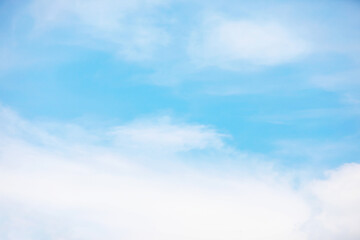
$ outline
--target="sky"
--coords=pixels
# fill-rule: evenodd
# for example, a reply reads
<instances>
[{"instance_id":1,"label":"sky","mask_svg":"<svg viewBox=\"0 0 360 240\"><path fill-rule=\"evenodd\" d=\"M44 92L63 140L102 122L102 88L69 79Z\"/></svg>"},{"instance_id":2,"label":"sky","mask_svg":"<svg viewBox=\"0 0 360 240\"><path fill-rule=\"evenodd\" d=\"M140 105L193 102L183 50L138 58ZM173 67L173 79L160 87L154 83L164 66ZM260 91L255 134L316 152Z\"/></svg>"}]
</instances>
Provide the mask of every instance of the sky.
<instances>
[{"instance_id":1,"label":"sky","mask_svg":"<svg viewBox=\"0 0 360 240\"><path fill-rule=\"evenodd\" d=\"M325 0L311 1L255 0L251 1L117 0L1 0L0 8L0 238L6 240L101 240L233 240L356 240L360 239L360 4L357 0Z\"/></svg>"}]
</instances>

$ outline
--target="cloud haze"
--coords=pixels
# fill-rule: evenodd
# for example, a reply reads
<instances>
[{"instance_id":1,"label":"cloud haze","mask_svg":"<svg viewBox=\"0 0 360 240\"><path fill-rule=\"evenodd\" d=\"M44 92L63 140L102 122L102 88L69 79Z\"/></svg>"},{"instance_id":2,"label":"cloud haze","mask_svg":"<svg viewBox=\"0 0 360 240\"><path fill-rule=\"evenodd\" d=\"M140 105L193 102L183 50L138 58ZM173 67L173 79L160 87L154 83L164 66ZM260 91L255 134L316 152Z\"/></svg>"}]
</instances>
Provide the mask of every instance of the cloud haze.
<instances>
[{"instance_id":1,"label":"cloud haze","mask_svg":"<svg viewBox=\"0 0 360 240\"><path fill-rule=\"evenodd\" d=\"M42 34L60 29L69 32L72 37L63 40L75 44L83 44L96 49L103 49L107 51L114 51L120 56L132 61L143 60L151 57L158 46L165 45L169 38L166 31L152 24L153 20L148 15L153 13L155 7L163 5L165 1L119 1L115 1L111 0L103 1L94 0L90 1L54 1L50 2L39 0L35 0L30 7L30 12L34 20L34 29L36 34Z\"/></svg>"},{"instance_id":2,"label":"cloud haze","mask_svg":"<svg viewBox=\"0 0 360 240\"><path fill-rule=\"evenodd\" d=\"M359 131L360 95L359 80L360 4L356 1L247 1L91 0L36 0L20 1L2 0L0 6L0 239L9 240L113 240L324 240L360 240L360 136Z\"/></svg>"},{"instance_id":3,"label":"cloud haze","mask_svg":"<svg viewBox=\"0 0 360 240\"><path fill-rule=\"evenodd\" d=\"M238 68L249 65L258 65L262 66L284 64L295 60L308 54L310 50L309 45L305 40L293 35L290 30L275 22L262 22L258 20L244 19L234 20L212 15L207 17L199 31L194 32L189 51L195 61L201 65L213 65L221 67Z\"/></svg>"},{"instance_id":4,"label":"cloud haze","mask_svg":"<svg viewBox=\"0 0 360 240\"><path fill-rule=\"evenodd\" d=\"M306 181L302 183L300 188L295 188L288 176L274 169L262 170L252 169L252 175L244 174L240 168L238 174L197 169L185 164L176 150L190 151L190 146L201 148L208 142L222 142L221 138L212 130L194 125L155 125L149 133L144 126L133 124L116 127L114 142L119 138L127 139L136 149L139 154L125 152L118 148L116 143L101 147L87 143L67 143L62 139L47 133L37 125L19 118L12 111L3 109L1 119L18 118L9 125L3 121L1 126L6 129L20 129L26 125L24 130L31 139L38 139L41 144L33 145L21 134L16 131L3 132L1 136L1 163L0 186L2 221L8 223L0 226L0 233L3 239L37 239L39 235L49 239L98 239L104 237L111 239L125 238L132 239L242 239L357 239L360 235L357 226L360 216L358 209L360 176L360 168L358 164L348 164L330 172L325 179ZM141 150L148 147L147 138L148 134L155 134L159 140L151 143L151 149L169 148L176 151L159 160L169 162L160 168L148 167L147 161L157 161L161 154ZM55 146L41 139L44 134L57 140ZM219 150L220 146L216 144L207 146ZM222 157L226 158L226 151L222 151ZM210 158L212 153L203 152ZM169 133L170 139L163 132ZM191 144L185 146L183 141Z\"/></svg>"}]
</instances>

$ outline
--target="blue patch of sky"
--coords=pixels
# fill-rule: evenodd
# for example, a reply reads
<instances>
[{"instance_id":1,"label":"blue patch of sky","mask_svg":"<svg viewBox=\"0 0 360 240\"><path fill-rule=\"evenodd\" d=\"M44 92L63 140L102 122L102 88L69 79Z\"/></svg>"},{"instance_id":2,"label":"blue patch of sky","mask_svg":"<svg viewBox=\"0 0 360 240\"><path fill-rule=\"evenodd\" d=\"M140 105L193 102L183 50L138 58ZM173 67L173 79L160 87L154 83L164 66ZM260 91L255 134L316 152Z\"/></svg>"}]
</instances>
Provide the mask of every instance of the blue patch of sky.
<instances>
[{"instance_id":1,"label":"blue patch of sky","mask_svg":"<svg viewBox=\"0 0 360 240\"><path fill-rule=\"evenodd\" d=\"M213 126L220 131L232 135L231 144L239 149L261 153L271 152L274 148L274 142L283 139L309 139L323 141L336 141L353 135L359 132L359 116L352 113L352 109L341 101L340 94L313 87L309 82L312 76L331 74L355 68L352 57L336 53L319 53L300 61L279 66L262 68L252 71L242 71L226 70L215 67L197 68L186 62L184 47L176 48L176 44L187 39L181 35L188 32L195 13L201 8L201 4L192 8L189 4L176 3L172 6L162 8L166 12L156 21L161 23L161 17L166 18L166 28L177 27L171 30L173 42L158 54L157 58L152 61L138 62L126 61L108 51L92 50L81 46L61 44L56 41L57 37L65 38L73 36L69 32L54 31L46 38L27 36L26 17L11 28L11 20L14 6L12 1L4 1L1 6L1 23L3 42L7 47L15 50L29 61L28 65L3 70L0 76L0 98L3 103L10 106L28 119L47 118L65 121L88 116L110 119L116 119L120 123L154 114L168 114L181 117L189 121ZM321 22L325 19L331 22L337 22L332 18L326 16L335 9L330 7L319 17ZM319 9L315 8L311 14L314 18ZM237 14L223 6L228 9L230 15ZM168 16L173 16L174 20L170 21ZM341 35L336 41L343 41ZM356 160L353 154L349 159ZM191 14L185 13L190 9Z\"/></svg>"}]
</instances>

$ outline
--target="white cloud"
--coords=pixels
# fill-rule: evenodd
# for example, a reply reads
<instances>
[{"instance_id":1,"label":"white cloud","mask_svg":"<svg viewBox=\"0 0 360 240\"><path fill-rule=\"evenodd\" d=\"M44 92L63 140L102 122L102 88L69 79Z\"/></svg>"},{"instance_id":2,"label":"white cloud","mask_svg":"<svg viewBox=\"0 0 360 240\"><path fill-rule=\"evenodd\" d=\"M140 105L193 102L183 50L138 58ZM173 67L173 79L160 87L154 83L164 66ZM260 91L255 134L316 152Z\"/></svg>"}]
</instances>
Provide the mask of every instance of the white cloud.
<instances>
[{"instance_id":1,"label":"white cloud","mask_svg":"<svg viewBox=\"0 0 360 240\"><path fill-rule=\"evenodd\" d=\"M151 120L134 122L127 125L116 127L112 132L118 145L124 145L127 147L140 147L142 149L149 148L153 151L158 149L162 152L175 151L186 151L194 149L219 148L223 146L222 138L225 136L218 133L214 130L206 126L200 125L177 124L173 123L169 117L162 117L162 118Z\"/></svg>"},{"instance_id":2,"label":"white cloud","mask_svg":"<svg viewBox=\"0 0 360 240\"><path fill-rule=\"evenodd\" d=\"M66 41L84 46L89 46L114 52L129 60L142 60L151 58L158 47L166 45L169 39L168 35L164 29L157 27L153 18L147 15L154 14L154 9L165 2L161 0L139 0L135 1L93 0L88 1L80 0L72 1L68 0L62 1L61 0L51 1L35 0L31 6L31 13L35 21L35 29L37 33L42 33L46 31L53 30L60 31L64 29L70 33L71 37Z\"/></svg>"},{"instance_id":3,"label":"white cloud","mask_svg":"<svg viewBox=\"0 0 360 240\"><path fill-rule=\"evenodd\" d=\"M309 53L309 45L305 40L300 37L295 35L290 29L276 22L262 21L250 19L228 19L216 16L211 16L206 19L203 25L199 26L193 33L189 48L189 53L191 57L197 64L205 66L217 66L227 68L242 68L252 66L271 66L291 62Z\"/></svg>"},{"instance_id":4,"label":"white cloud","mask_svg":"<svg viewBox=\"0 0 360 240\"><path fill-rule=\"evenodd\" d=\"M115 128L114 144L102 145L85 141L81 144L69 141L58 136L53 136L38 125L22 119L12 112L2 108L1 116L2 124L0 135L0 208L2 213L0 217L0 237L5 240L16 239L38 239L42 237L49 239L156 239L250 239L298 240L331 239L353 240L360 236L355 224L359 221L359 200L360 168L358 164L347 165L330 173L327 179L312 181L299 189L294 189L288 178L272 170L248 172L241 165L237 175L229 171L210 171L188 165L175 163L177 159L182 157L176 151L186 151L195 148L217 148L225 158L229 157L226 151L221 152L218 145L223 139L216 131L204 126L179 124L166 120L156 122L144 120ZM165 154L169 163L158 168L157 158L161 155L161 148L173 148L173 155ZM129 145L137 145L137 155L119 148L119 137ZM149 147L156 150L156 154L148 151ZM100 138L108 136L106 132ZM207 156L211 159L211 152Z\"/></svg>"},{"instance_id":5,"label":"white cloud","mask_svg":"<svg viewBox=\"0 0 360 240\"><path fill-rule=\"evenodd\" d=\"M336 240L341 239L354 240L359 239L360 235L359 223L360 219L360 164L346 164L339 169L328 172L328 178L324 180L315 180L310 186L316 200L316 209L317 213L313 219L312 228L314 239L323 239Z\"/></svg>"}]
</instances>

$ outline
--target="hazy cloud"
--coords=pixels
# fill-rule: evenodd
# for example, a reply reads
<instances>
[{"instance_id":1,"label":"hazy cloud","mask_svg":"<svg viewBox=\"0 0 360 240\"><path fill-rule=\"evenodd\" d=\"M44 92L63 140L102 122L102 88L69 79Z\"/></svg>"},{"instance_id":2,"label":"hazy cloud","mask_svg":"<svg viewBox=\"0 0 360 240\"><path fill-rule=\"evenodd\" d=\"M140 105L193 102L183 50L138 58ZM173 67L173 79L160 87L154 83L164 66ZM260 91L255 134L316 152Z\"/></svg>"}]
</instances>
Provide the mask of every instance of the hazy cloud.
<instances>
[{"instance_id":1,"label":"hazy cloud","mask_svg":"<svg viewBox=\"0 0 360 240\"><path fill-rule=\"evenodd\" d=\"M68 143L57 136L52 137L58 140L56 145L47 144L43 133L44 129L18 117L10 109L1 113L2 119L13 118L8 128L14 131L2 131L1 138L0 182L1 208L2 214L0 228L0 234L3 239L13 239L18 238L37 239L41 236L51 239L102 239L105 235L108 240L121 238L130 239L252 239L342 239L353 240L360 236L355 224L360 220L358 208L360 176L358 164L349 164L333 171L323 180L305 181L300 188L295 189L289 177L273 170L261 172L254 170L254 174L235 174L230 172L201 170L176 161L181 155L166 155L168 163L159 168L156 162L162 147L165 153L168 147L185 151L194 148L216 148L221 139L214 131L203 126L190 125L160 124L151 125L131 124L116 128L116 138L122 135L122 141L129 139L130 144L137 144L139 154L124 152L115 145L80 144ZM30 143L22 134L16 134L16 125L33 137ZM148 151L141 151L150 147L157 150L155 156ZM40 137L42 144L33 144L33 140ZM222 157L227 158L225 150ZM215 140L216 144L207 145Z\"/></svg>"},{"instance_id":2,"label":"hazy cloud","mask_svg":"<svg viewBox=\"0 0 360 240\"><path fill-rule=\"evenodd\" d=\"M189 54L195 62L202 66L215 66L238 69L256 66L272 66L291 62L309 53L310 49L309 44L303 39L285 26L276 22L265 22L254 19L231 19L212 15L205 18L203 25L202 23L193 33L189 48Z\"/></svg>"},{"instance_id":3,"label":"hazy cloud","mask_svg":"<svg viewBox=\"0 0 360 240\"><path fill-rule=\"evenodd\" d=\"M101 1L97 0L85 1L81 0L71 1L50 1L37 0L32 3L30 8L31 14L35 21L34 30L37 34L42 34L49 31L68 31L72 37L68 39L59 39L59 40L90 47L115 52L122 57L129 60L140 60L149 59L159 46L166 45L169 39L169 37L165 30L156 26L156 19L149 16L153 12L155 8L164 4L164 1L158 0L119 1L109 0Z\"/></svg>"}]
</instances>

